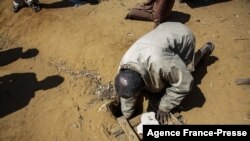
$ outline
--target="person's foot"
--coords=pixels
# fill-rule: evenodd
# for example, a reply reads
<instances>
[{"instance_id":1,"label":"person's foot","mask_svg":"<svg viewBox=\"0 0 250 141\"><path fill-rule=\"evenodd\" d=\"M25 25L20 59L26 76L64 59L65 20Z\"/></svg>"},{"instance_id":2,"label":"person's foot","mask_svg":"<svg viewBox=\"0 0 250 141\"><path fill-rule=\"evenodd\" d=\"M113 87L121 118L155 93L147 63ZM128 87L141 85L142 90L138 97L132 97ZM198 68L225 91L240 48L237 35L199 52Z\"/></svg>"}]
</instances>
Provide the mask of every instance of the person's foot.
<instances>
[{"instance_id":1,"label":"person's foot","mask_svg":"<svg viewBox=\"0 0 250 141\"><path fill-rule=\"evenodd\" d=\"M211 42L206 42L208 43L204 44L202 48L200 49L202 54L203 54L203 58L204 58L210 55L213 51L215 47L215 45Z\"/></svg>"},{"instance_id":2,"label":"person's foot","mask_svg":"<svg viewBox=\"0 0 250 141\"><path fill-rule=\"evenodd\" d=\"M34 12L39 12L41 10L41 6L40 8L39 4L35 3L33 3L29 5L32 9Z\"/></svg>"},{"instance_id":3,"label":"person's foot","mask_svg":"<svg viewBox=\"0 0 250 141\"><path fill-rule=\"evenodd\" d=\"M207 43L203 45L203 47L198 50L195 54L194 66L196 67L198 63L204 59L205 58L209 56L213 51L215 47L215 45L211 42L207 42Z\"/></svg>"},{"instance_id":4,"label":"person's foot","mask_svg":"<svg viewBox=\"0 0 250 141\"><path fill-rule=\"evenodd\" d=\"M13 6L13 12L16 13L23 7L20 6Z\"/></svg>"}]
</instances>

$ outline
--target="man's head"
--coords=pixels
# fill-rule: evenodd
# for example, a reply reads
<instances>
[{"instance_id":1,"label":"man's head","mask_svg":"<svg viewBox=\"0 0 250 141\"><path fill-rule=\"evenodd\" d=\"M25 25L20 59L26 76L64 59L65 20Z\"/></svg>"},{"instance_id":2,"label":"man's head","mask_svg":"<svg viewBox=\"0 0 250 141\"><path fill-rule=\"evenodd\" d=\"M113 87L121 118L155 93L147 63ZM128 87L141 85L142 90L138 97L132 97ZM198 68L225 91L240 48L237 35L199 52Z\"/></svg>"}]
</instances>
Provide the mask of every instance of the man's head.
<instances>
[{"instance_id":1,"label":"man's head","mask_svg":"<svg viewBox=\"0 0 250 141\"><path fill-rule=\"evenodd\" d=\"M129 98L137 95L145 86L144 82L140 74L132 70L121 70L117 76L116 75L115 82L115 88L118 95L123 98Z\"/></svg>"}]
</instances>

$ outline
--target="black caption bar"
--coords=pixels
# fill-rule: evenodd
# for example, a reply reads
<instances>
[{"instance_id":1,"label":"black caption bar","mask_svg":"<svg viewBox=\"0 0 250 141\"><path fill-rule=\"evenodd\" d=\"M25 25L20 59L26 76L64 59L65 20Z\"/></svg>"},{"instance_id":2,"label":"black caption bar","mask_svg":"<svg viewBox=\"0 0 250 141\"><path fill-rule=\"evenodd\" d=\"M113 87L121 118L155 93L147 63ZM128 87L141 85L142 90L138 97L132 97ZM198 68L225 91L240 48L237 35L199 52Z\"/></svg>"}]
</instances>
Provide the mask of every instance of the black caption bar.
<instances>
[{"instance_id":1,"label":"black caption bar","mask_svg":"<svg viewBox=\"0 0 250 141\"><path fill-rule=\"evenodd\" d=\"M218 137L216 136L225 137L250 137L250 125L180 125L147 125L143 126L143 140L159 140L166 139L169 137Z\"/></svg>"}]
</instances>

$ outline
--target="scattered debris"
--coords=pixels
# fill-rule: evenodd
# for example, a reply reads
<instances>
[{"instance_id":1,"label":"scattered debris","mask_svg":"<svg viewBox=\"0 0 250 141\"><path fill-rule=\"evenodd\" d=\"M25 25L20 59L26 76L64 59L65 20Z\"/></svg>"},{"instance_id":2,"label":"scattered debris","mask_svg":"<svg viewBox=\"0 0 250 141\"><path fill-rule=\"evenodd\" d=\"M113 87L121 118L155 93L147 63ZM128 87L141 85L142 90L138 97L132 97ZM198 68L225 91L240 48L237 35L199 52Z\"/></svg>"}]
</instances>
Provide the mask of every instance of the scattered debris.
<instances>
[{"instance_id":1,"label":"scattered debris","mask_svg":"<svg viewBox=\"0 0 250 141\"><path fill-rule=\"evenodd\" d=\"M239 18L239 15L238 14L234 14L235 17L238 18Z\"/></svg>"},{"instance_id":2,"label":"scattered debris","mask_svg":"<svg viewBox=\"0 0 250 141\"><path fill-rule=\"evenodd\" d=\"M115 91L115 89L112 81L111 81L107 84L102 85L101 83L97 83L96 89L96 93L98 96L99 100L107 99L116 100L117 100L118 97Z\"/></svg>"},{"instance_id":3,"label":"scattered debris","mask_svg":"<svg viewBox=\"0 0 250 141\"><path fill-rule=\"evenodd\" d=\"M118 95L117 97L114 86L112 81L111 81L107 84L102 84L101 81L101 77L95 71L91 71L86 69L75 71L70 68L66 67L66 62L62 62L59 64L55 65L56 69L60 72L65 72L70 74L75 80L83 78L87 78L92 83L95 85L95 92L92 92L98 96L98 100L100 100L102 101L106 99L116 100L118 99Z\"/></svg>"},{"instance_id":4,"label":"scattered debris","mask_svg":"<svg viewBox=\"0 0 250 141\"><path fill-rule=\"evenodd\" d=\"M201 24L204 25L208 25L205 21L201 21Z\"/></svg>"},{"instance_id":5,"label":"scattered debris","mask_svg":"<svg viewBox=\"0 0 250 141\"><path fill-rule=\"evenodd\" d=\"M121 2L120 5L124 7L126 7L124 3Z\"/></svg>"},{"instance_id":6,"label":"scattered debris","mask_svg":"<svg viewBox=\"0 0 250 141\"><path fill-rule=\"evenodd\" d=\"M211 81L210 83L210 87L212 88L213 87L213 83Z\"/></svg>"},{"instance_id":7,"label":"scattered debris","mask_svg":"<svg viewBox=\"0 0 250 141\"><path fill-rule=\"evenodd\" d=\"M131 36L134 35L130 32L126 34L129 36Z\"/></svg>"},{"instance_id":8,"label":"scattered debris","mask_svg":"<svg viewBox=\"0 0 250 141\"><path fill-rule=\"evenodd\" d=\"M76 123L75 123L71 125L73 126L71 127L78 128L79 128L79 125Z\"/></svg>"},{"instance_id":9,"label":"scattered debris","mask_svg":"<svg viewBox=\"0 0 250 141\"><path fill-rule=\"evenodd\" d=\"M233 58L237 60L240 60L239 56L235 55L233 55Z\"/></svg>"},{"instance_id":10,"label":"scattered debris","mask_svg":"<svg viewBox=\"0 0 250 141\"><path fill-rule=\"evenodd\" d=\"M108 100L103 103L105 104L102 104L98 110L98 112L106 112L111 110L113 106L115 101L109 100Z\"/></svg>"},{"instance_id":11,"label":"scattered debris","mask_svg":"<svg viewBox=\"0 0 250 141\"><path fill-rule=\"evenodd\" d=\"M220 20L218 21L222 23L226 21L230 18L230 16L228 17L217 16L217 18Z\"/></svg>"}]
</instances>

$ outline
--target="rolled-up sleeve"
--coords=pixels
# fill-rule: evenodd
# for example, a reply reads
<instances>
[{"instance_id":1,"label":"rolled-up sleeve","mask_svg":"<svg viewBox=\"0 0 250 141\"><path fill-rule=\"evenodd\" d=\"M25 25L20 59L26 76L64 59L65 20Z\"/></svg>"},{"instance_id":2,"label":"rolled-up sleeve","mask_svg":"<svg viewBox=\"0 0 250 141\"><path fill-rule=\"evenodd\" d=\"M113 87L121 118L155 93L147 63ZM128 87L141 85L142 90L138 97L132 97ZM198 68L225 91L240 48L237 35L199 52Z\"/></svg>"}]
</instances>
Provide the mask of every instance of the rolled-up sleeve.
<instances>
[{"instance_id":1,"label":"rolled-up sleeve","mask_svg":"<svg viewBox=\"0 0 250 141\"><path fill-rule=\"evenodd\" d=\"M165 80L167 80L170 85L170 86L166 88L166 92L164 96L162 97L160 102L159 109L163 111L168 112L174 108L179 105L186 95L191 91L193 83L193 78L190 72L187 68L185 64L180 58L178 55L175 55L172 60L169 67L163 72L163 76Z\"/></svg>"}]
</instances>

